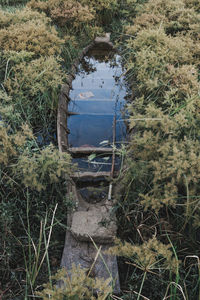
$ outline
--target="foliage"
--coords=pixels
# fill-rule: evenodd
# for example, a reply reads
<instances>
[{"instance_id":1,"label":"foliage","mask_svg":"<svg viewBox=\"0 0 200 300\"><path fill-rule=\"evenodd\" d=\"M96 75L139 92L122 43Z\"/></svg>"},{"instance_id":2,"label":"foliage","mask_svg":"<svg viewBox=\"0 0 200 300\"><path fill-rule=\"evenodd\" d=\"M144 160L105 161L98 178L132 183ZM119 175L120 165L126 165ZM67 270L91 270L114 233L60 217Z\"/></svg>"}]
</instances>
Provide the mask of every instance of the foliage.
<instances>
[{"instance_id":1,"label":"foliage","mask_svg":"<svg viewBox=\"0 0 200 300\"><path fill-rule=\"evenodd\" d=\"M115 242L115 245L108 250L110 254L132 258L137 267L145 271L150 272L153 270L158 270L161 268L167 269L176 272L179 263L173 255L173 252L170 250L171 246L170 244L166 245L160 242L154 237L146 241L141 245L132 245L131 243L125 242L124 244L117 238Z\"/></svg>"},{"instance_id":2,"label":"foliage","mask_svg":"<svg viewBox=\"0 0 200 300\"><path fill-rule=\"evenodd\" d=\"M59 237L60 231L64 235L67 209L74 205L67 193L66 182L72 170L69 154L62 154L49 142L54 139L51 135L46 144L39 145L39 128L49 133L52 126L55 132L56 111L59 89L80 48L100 33L111 31L115 35L119 35L119 44L126 68L126 78L133 97L129 102L128 108L130 115L130 140L125 168L120 174L120 195L117 202L119 226L119 236L128 242L119 242L110 252L124 256L128 266L124 262L121 274L130 293L124 293L121 299L139 299L143 296L154 299L168 298L172 300L179 299L196 299L200 296L199 267L199 177L200 172L199 155L200 117L199 78L199 58L200 54L199 33L200 3L196 0L124 0L95 1L79 0L46 0L30 0L27 6L19 9L7 6L5 10L0 9L0 158L0 225L1 229L0 242L1 259L0 272L0 298L10 299L20 294L28 300L30 294L34 295L34 288L49 279L54 258L59 260L62 247ZM51 285L51 280L39 294L44 299L84 299L93 297L92 292L100 289L99 299L105 299L112 291L108 281L95 280L87 276L85 271L73 266L71 281L65 271L59 271L54 279L65 281L66 285L59 288ZM1 5L24 4L27 0L1 0ZM53 230L52 241L46 239ZM124 270L127 266L127 279Z\"/></svg>"},{"instance_id":3,"label":"foliage","mask_svg":"<svg viewBox=\"0 0 200 300\"><path fill-rule=\"evenodd\" d=\"M197 202L193 200L199 195L199 189L197 183L199 179L199 169L198 162L199 152L198 139L189 137L193 131L193 136L198 128L198 122L196 113L198 110L196 106L200 103L195 98L189 104L173 116L165 115L159 108L155 108L155 105L147 105L145 109L145 119L143 114L137 114L136 118L142 120L138 122L131 118L131 127L137 128L138 132L135 137L137 145L134 140L131 144L132 149L134 149L134 156L137 160L146 161L146 168L153 178L151 190L145 196L139 195L143 198L142 202L146 208L150 207L158 211L164 205L171 205L175 207L178 202L183 200L186 195L186 185L190 189L190 200L191 204L187 203L192 210L192 202L195 208ZM193 110L195 113L194 120L191 119ZM180 194L181 188L183 193L181 198ZM198 135L198 130L196 133Z\"/></svg>"},{"instance_id":4,"label":"foliage","mask_svg":"<svg viewBox=\"0 0 200 300\"><path fill-rule=\"evenodd\" d=\"M117 5L118 5L117 0L110 0L108 1L104 0L100 0L96 2L96 1L93 0L89 2L89 5L99 11L106 9L112 10L110 9L116 9ZM81 0L81 3L86 4L88 4L88 1L84 0Z\"/></svg>"},{"instance_id":5,"label":"foliage","mask_svg":"<svg viewBox=\"0 0 200 300\"><path fill-rule=\"evenodd\" d=\"M32 132L27 125L23 125L21 130L14 132L10 127L5 127L4 121L0 128L0 148L1 156L0 165L1 169L0 182L0 223L1 229L0 242L0 252L4 255L4 259L0 266L2 287L5 282L12 281L12 286L16 285L20 293L30 290L31 286L33 287L36 278L45 259L41 260L39 269L34 269L38 266L31 264L35 261L38 262L42 252L47 253L43 249L43 243L35 238L41 235L41 230L40 225L49 223L49 219L51 216L51 210L56 204L61 208L57 213L56 219L61 221L66 218L65 208L69 206L68 200L66 196L66 175L71 173L70 155L59 153L57 149L51 145L41 150L38 147ZM54 231L60 230L59 222L54 227ZM45 236L47 231L47 226L42 226ZM32 257L36 250L36 244L38 253L34 259ZM22 282L19 287L17 281L23 278ZM22 269L17 267L21 264L26 266Z\"/></svg>"},{"instance_id":6,"label":"foliage","mask_svg":"<svg viewBox=\"0 0 200 300\"><path fill-rule=\"evenodd\" d=\"M4 85L8 93L11 98L10 104L12 104L13 108L16 113L21 113L22 118L31 124L35 126L40 125L41 120L45 120L47 126L48 120L56 110L58 97L57 94L59 87L62 83L64 78L64 73L61 69L57 59L52 56L47 57L43 57L36 59L30 61L32 62L27 62L23 61L11 67L9 77L4 81ZM12 66L12 61L10 57L10 62ZM12 55L14 53L9 53Z\"/></svg>"},{"instance_id":7,"label":"foliage","mask_svg":"<svg viewBox=\"0 0 200 300\"><path fill-rule=\"evenodd\" d=\"M6 6L11 5L25 4L29 1L27 0L1 0L0 3L0 5L8 5Z\"/></svg>"},{"instance_id":8,"label":"foliage","mask_svg":"<svg viewBox=\"0 0 200 300\"><path fill-rule=\"evenodd\" d=\"M133 34L141 30L146 29L150 27L153 28L161 26L167 30L167 33L177 33L182 31L186 32L190 30L196 30L198 26L197 24L198 18L198 14L194 9L198 6L192 5L189 7L185 6L183 0L179 0L175 1L171 0L167 1L161 0L152 1L150 0L143 6L141 6L140 10L137 15L134 21L134 25L130 25L131 30L132 34ZM168 30L171 29L171 31Z\"/></svg>"},{"instance_id":9,"label":"foliage","mask_svg":"<svg viewBox=\"0 0 200 300\"><path fill-rule=\"evenodd\" d=\"M138 241L139 245L120 244L117 250L126 256L130 254L128 250L142 253L141 257L149 257L146 253L141 252L143 245L147 251L147 243L155 232L159 241L166 244L169 240L175 256L181 260L175 277L166 277L162 272L159 282L168 282L170 287L163 286L162 291L166 290L165 297L170 289L170 299L180 299L183 295L186 299L199 298L198 262L194 274L195 281L186 275L187 270L183 267L185 257L195 256L198 260L199 252L199 218L200 214L199 197L199 148L200 123L199 114L200 110L199 83L199 21L199 5L194 1L186 1L182 0L174 1L150 0L142 5L138 5L136 17L129 24L124 26L126 37L123 48L127 79L132 91L132 99L128 105L131 136L125 169L120 178L120 182L124 196L119 198L119 219L120 237L124 240L124 235L130 241ZM154 274L147 276L144 266L142 269L144 274L140 277L133 267L129 274L131 279L127 281L133 290L143 291L143 296L154 299L158 284L151 291L147 288L155 278ZM129 263L138 267L137 253ZM183 293L179 296L178 288ZM159 264L159 258L155 261ZM135 281L142 283L138 285Z\"/></svg>"},{"instance_id":10,"label":"foliage","mask_svg":"<svg viewBox=\"0 0 200 300\"><path fill-rule=\"evenodd\" d=\"M44 149L39 153L32 154L27 151L21 155L20 155L18 159L18 163L14 171L16 176L21 176L23 184L27 187L41 191L42 189L46 189L47 185L58 182L60 177L65 176L66 180L66 176L67 170L70 170L70 155L66 153L61 153L51 145L50 145Z\"/></svg>"},{"instance_id":11,"label":"foliage","mask_svg":"<svg viewBox=\"0 0 200 300\"><path fill-rule=\"evenodd\" d=\"M15 10L14 12L11 12L0 10L0 29L6 28L12 25L22 24L29 21L38 21L36 20L44 21L47 25L50 21L51 20L47 18L44 13L40 13L29 8L25 7L25 8Z\"/></svg>"},{"instance_id":12,"label":"foliage","mask_svg":"<svg viewBox=\"0 0 200 300\"><path fill-rule=\"evenodd\" d=\"M184 0L184 3L187 8L193 8L195 11L200 12L200 4L198 0Z\"/></svg>"},{"instance_id":13,"label":"foliage","mask_svg":"<svg viewBox=\"0 0 200 300\"><path fill-rule=\"evenodd\" d=\"M110 279L105 280L96 278L96 279L87 276L86 270L82 269L78 266L76 267L73 263L72 268L69 273L64 269L59 270L52 278L59 282L60 282L60 286L56 285L53 286L49 283L45 285L43 291L36 293L43 299L53 299L62 300L65 298L70 300L77 299L90 299L92 300L97 299L102 300L106 299L108 295L112 292L112 288L110 284ZM97 290L97 298L93 295Z\"/></svg>"},{"instance_id":14,"label":"foliage","mask_svg":"<svg viewBox=\"0 0 200 300\"><path fill-rule=\"evenodd\" d=\"M198 94L199 86L197 64L198 66L198 46L195 50L194 41L191 35L180 35L176 32L174 36L167 34L162 27L165 22L163 19L155 24L153 19L149 18L148 25L153 24L149 29L144 28L145 24L140 27L137 22L133 26L138 33L134 39L129 39L127 45L127 53L129 53L129 61L134 62L134 65L128 65L129 82L133 78L134 81L138 82L138 91L139 95L135 101L134 105L129 107L132 116L130 120L130 127L136 129L137 133L131 146L134 150L134 160L146 161L147 172L151 172L152 182L149 192L142 196L142 202L146 208L150 207L157 211L164 205L176 205L177 201L184 198L187 199L185 178L187 178L187 186L191 193L191 200L198 196L199 191L197 185L199 170L197 164L199 153L198 149L199 122L199 98ZM171 1L167 2L158 0L159 1L149 1L144 7L143 13L150 17L153 10L155 15L164 12L168 21L171 17L171 14L175 14L184 5L182 1ZM191 27L189 30L194 31ZM192 14L196 14L194 10ZM128 31L130 34L130 27ZM135 89L135 83L133 85Z\"/></svg>"},{"instance_id":15,"label":"foliage","mask_svg":"<svg viewBox=\"0 0 200 300\"><path fill-rule=\"evenodd\" d=\"M91 22L94 18L95 17L94 12L91 8L89 9L88 5L82 6L78 1L74 0L69 1L57 0L52 0L44 2L45 1L31 0L28 5L30 7L33 9L37 9L41 11L44 11L47 15L51 17L51 19L61 26L73 26L75 30L81 28L82 24L86 24Z\"/></svg>"},{"instance_id":16,"label":"foliage","mask_svg":"<svg viewBox=\"0 0 200 300\"><path fill-rule=\"evenodd\" d=\"M96 20L97 16L94 8L87 3L86 5L79 1L75 0L66 1L60 0L41 1L39 0L32 0L27 4L31 9L36 11L43 12L49 17L50 17L53 23L56 24L58 31L65 41L65 45L63 48L62 55L65 59L65 63L68 67L70 59L72 61L74 54L76 54L77 50L88 44L89 40L93 40L97 34L104 32L100 25ZM73 45L73 51L71 54L69 45Z\"/></svg>"},{"instance_id":17,"label":"foliage","mask_svg":"<svg viewBox=\"0 0 200 300\"><path fill-rule=\"evenodd\" d=\"M16 24L12 24L6 28L0 29L0 41L2 49L8 51L8 50L19 51L23 51L21 50L33 52L37 55L52 55L60 53L60 48L63 42L58 36L54 28L48 28L47 19L41 20L28 20L27 22L23 23Z\"/></svg>"},{"instance_id":18,"label":"foliage","mask_svg":"<svg viewBox=\"0 0 200 300\"><path fill-rule=\"evenodd\" d=\"M33 293L36 277L38 281L42 277L48 279L48 272L44 276L43 266L49 258L44 247L46 233L48 229L46 225L51 217L51 211L57 204L58 208L56 217L57 221L53 227L55 232L54 243L48 244L48 254L57 242L57 248L60 247L56 237L65 230L59 225L66 222L66 211L71 203L67 196L66 177L71 171L71 160L69 154L62 154L53 146L38 145L38 140L42 135L36 136L32 133L37 132L39 128L48 133L55 121L58 96L60 86L63 82L64 72L61 68L61 59L58 55L61 51L63 40L59 38L56 29L50 25L50 19L43 14L27 8L0 11L0 37L1 41L0 64L0 184L0 225L1 229L0 240L0 252L2 258L0 268L1 296L8 300L16 293L22 294L26 299L29 292ZM41 239L41 227L43 231L44 240ZM47 144L52 140L51 135ZM44 259L39 260L42 254Z\"/></svg>"},{"instance_id":19,"label":"foliage","mask_svg":"<svg viewBox=\"0 0 200 300\"><path fill-rule=\"evenodd\" d=\"M88 4L91 9L95 11L98 22L99 22L102 24L106 25L110 24L112 18L117 16L118 14L119 16L119 4L117 0L100 0L98 1L92 0L88 2L87 0L81 0L81 3L85 5Z\"/></svg>"},{"instance_id":20,"label":"foliage","mask_svg":"<svg viewBox=\"0 0 200 300\"><path fill-rule=\"evenodd\" d=\"M16 147L20 147L24 146L27 137L30 138L34 137L31 131L28 127L27 125L23 125L22 128L22 130L17 132L17 133L10 135L8 131L9 128L5 128L1 123L0 130L0 135L1 145L0 150L1 148L1 154L0 163L6 166L7 166L10 158L16 155Z\"/></svg>"}]
</instances>

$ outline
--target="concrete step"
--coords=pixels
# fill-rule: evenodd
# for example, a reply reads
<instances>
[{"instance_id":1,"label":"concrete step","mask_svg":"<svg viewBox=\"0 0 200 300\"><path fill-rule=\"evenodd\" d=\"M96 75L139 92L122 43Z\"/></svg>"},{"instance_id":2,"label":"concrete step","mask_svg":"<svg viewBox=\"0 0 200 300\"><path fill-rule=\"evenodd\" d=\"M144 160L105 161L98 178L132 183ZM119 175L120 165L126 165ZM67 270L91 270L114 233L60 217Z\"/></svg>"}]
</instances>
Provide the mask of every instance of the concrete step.
<instances>
[{"instance_id":1,"label":"concrete step","mask_svg":"<svg viewBox=\"0 0 200 300\"><path fill-rule=\"evenodd\" d=\"M109 147L110 148L102 147L72 147L68 149L71 154L78 155L82 154L84 155L93 154L91 153L100 154L112 154L113 152L113 148Z\"/></svg>"},{"instance_id":2,"label":"concrete step","mask_svg":"<svg viewBox=\"0 0 200 300\"><path fill-rule=\"evenodd\" d=\"M105 178L110 179L111 177L111 173L109 172L92 172L88 171L82 172L78 171L80 172L75 172L70 176L74 179L78 179L82 180L87 179L94 179Z\"/></svg>"}]
</instances>

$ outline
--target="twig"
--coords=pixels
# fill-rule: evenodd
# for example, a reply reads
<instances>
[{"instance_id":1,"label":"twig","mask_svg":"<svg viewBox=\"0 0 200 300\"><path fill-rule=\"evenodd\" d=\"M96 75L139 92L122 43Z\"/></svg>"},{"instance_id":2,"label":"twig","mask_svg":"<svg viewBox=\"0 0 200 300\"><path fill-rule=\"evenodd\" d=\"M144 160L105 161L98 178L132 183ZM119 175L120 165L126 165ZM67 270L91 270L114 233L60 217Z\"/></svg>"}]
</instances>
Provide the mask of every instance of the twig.
<instances>
[{"instance_id":1,"label":"twig","mask_svg":"<svg viewBox=\"0 0 200 300\"><path fill-rule=\"evenodd\" d=\"M116 116L115 114L113 121L113 150L112 161L111 176L113 179L114 175L115 159L115 148L116 132Z\"/></svg>"},{"instance_id":2,"label":"twig","mask_svg":"<svg viewBox=\"0 0 200 300\"><path fill-rule=\"evenodd\" d=\"M115 148L116 132L116 116L115 114L113 121L113 144L112 159L112 164L110 176L112 179L114 176L115 160ZM108 196L108 200L111 200L112 194L112 183L110 183L109 188Z\"/></svg>"}]
</instances>

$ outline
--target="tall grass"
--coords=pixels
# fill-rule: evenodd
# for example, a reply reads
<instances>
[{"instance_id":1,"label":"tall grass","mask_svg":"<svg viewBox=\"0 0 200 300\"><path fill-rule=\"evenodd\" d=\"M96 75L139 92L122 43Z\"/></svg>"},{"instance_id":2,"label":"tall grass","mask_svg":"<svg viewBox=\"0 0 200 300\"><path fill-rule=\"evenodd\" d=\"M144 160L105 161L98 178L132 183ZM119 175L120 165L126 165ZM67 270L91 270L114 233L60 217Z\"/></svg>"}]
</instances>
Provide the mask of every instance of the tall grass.
<instances>
[{"instance_id":1,"label":"tall grass","mask_svg":"<svg viewBox=\"0 0 200 300\"><path fill-rule=\"evenodd\" d=\"M20 4L25 4L30 0L0 0L0 5L13 6L11 5L16 6Z\"/></svg>"},{"instance_id":2,"label":"tall grass","mask_svg":"<svg viewBox=\"0 0 200 300\"><path fill-rule=\"evenodd\" d=\"M40 145L38 136L33 134L45 128L47 133L55 126L55 120L59 89L80 48L97 35L109 30L119 37L118 42L126 68L126 78L132 94L128 107L130 114L130 141L128 149L122 149L123 167L120 173L118 194L115 208L118 214L119 237L129 243L118 243L115 249L116 253L123 256L120 263L124 293L120 296L109 296L113 299L183 299L191 300L200 298L199 231L199 131L199 48L199 1L193 0L163 1L165 0L94 1L64 1L56 0L46 1L24 1L0 0L0 39L1 43L0 64L0 153L0 219L1 231L0 242L1 260L0 271L2 296L7 300L19 295L27 299L35 297L35 288L43 284L58 267L62 249L59 235L61 230L63 242L66 222L66 210L73 206L70 196L66 194L66 182L62 176L63 172L70 175L71 170L70 157L59 153L48 141ZM95 283L83 274L80 293L85 296L82 289ZM48 287L63 300L62 290L58 291L51 278ZM111 292L108 288L108 282L100 282L104 299ZM77 297L69 287L65 296ZM45 289L39 297L50 297ZM92 299L91 290L87 289L86 294ZM79 287L79 279L77 275L75 287ZM67 275L59 272L57 279ZM75 275L83 271L74 269ZM15 7L21 5L20 9Z\"/></svg>"},{"instance_id":3,"label":"tall grass","mask_svg":"<svg viewBox=\"0 0 200 300\"><path fill-rule=\"evenodd\" d=\"M150 1L145 4L137 6L137 17L124 26L125 34L120 36L126 39L122 43L123 53L127 71L127 81L132 88L133 98L129 105L131 137L129 150L126 161L127 166L120 182L124 196L119 198L119 220L120 236L131 241L137 241L141 246L154 235L158 240L170 245L176 259L180 261L179 267L174 274L170 272L164 272L160 265L159 279L156 281L156 275L137 272L133 268L129 274L130 279L126 281L130 288L140 294L142 289L144 297L151 299L161 299L165 298L174 299L197 299L199 295L199 284L197 263L193 271L193 277L187 274L188 269L183 264L185 257L194 255L199 256L199 192L199 134L200 130L199 123L199 78L198 74L199 56L199 41L197 37L197 31L199 14L197 2L186 1ZM127 248L126 255L135 262L134 254L129 253Z\"/></svg>"}]
</instances>

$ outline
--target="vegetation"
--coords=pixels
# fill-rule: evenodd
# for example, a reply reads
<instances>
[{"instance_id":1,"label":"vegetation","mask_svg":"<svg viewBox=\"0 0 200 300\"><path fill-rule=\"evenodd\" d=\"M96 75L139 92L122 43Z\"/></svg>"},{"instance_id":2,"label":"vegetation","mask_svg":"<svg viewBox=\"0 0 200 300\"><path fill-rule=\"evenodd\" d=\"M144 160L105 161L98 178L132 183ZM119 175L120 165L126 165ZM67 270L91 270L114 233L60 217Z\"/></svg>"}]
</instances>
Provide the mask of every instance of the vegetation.
<instances>
[{"instance_id":1,"label":"vegetation","mask_svg":"<svg viewBox=\"0 0 200 300\"><path fill-rule=\"evenodd\" d=\"M122 257L119 261L122 286L122 294L120 299L200 299L200 264L199 259L200 229L200 189L199 185L200 173L200 111L199 78L200 45L199 38L200 5L198 0L103 0L97 1L79 0L51 0L47 1L37 0L25 1L0 0L0 154L0 298L5 299L92 299L93 291L99 290L98 299L114 298L108 282L93 280L81 270L73 267L71 282L65 272L59 270L55 278L50 275L58 270L66 226L66 210L74 207L69 195L66 195L66 183L73 168L69 154L58 153L55 139L56 125L56 112L60 87L66 81L66 74L78 52L97 35L110 31L121 52L126 69L126 79L132 95L128 105L130 116L130 142L126 152L125 164L118 182L120 186L120 196L115 207L118 217L118 239L110 252ZM66 282L65 288L56 288L53 280L62 280ZM41 285L49 281L42 291Z\"/></svg>"},{"instance_id":2,"label":"vegetation","mask_svg":"<svg viewBox=\"0 0 200 300\"><path fill-rule=\"evenodd\" d=\"M72 276L69 281L69 275L66 270L62 269L57 272L57 274L51 278L57 281L62 280L64 284L59 287L55 285L52 287L51 283L46 284L45 289L41 292L36 293L44 299L44 300L49 299L49 295L53 299L62 300L66 295L68 300L79 299L87 299L96 300L94 299L102 300L106 299L112 291L112 287L110 285L110 279L105 280L98 278L95 279L87 276L87 270L82 269L73 265L72 268ZM94 296L95 293L97 293L97 297ZM98 293L96 292L98 289Z\"/></svg>"},{"instance_id":3,"label":"vegetation","mask_svg":"<svg viewBox=\"0 0 200 300\"><path fill-rule=\"evenodd\" d=\"M127 80L132 87L133 101L129 104L130 118L130 126L132 133L127 161L127 167L123 176L125 196L120 199L120 212L121 238L125 231L128 239L146 245L146 240L154 234L159 241L170 244L174 254L174 258L179 262L175 277L162 269L160 259L159 281L163 286L163 290L156 286L149 292L150 281L155 281L156 275L152 275L150 271L142 261L139 266L146 275L142 294L150 299L163 299L168 296L172 299L199 299L199 288L199 208L199 136L200 132L199 113L199 43L197 29L199 22L199 7L188 1L173 1L151 0L142 6L138 7L137 16L125 28L125 33L129 36L124 51L127 70ZM138 274L133 270L129 278L137 278ZM135 264L134 255L129 255ZM167 286L171 288L167 293ZM133 285L130 279L128 284ZM190 16L194 16L191 21ZM140 253L138 248L136 253Z\"/></svg>"}]
</instances>

